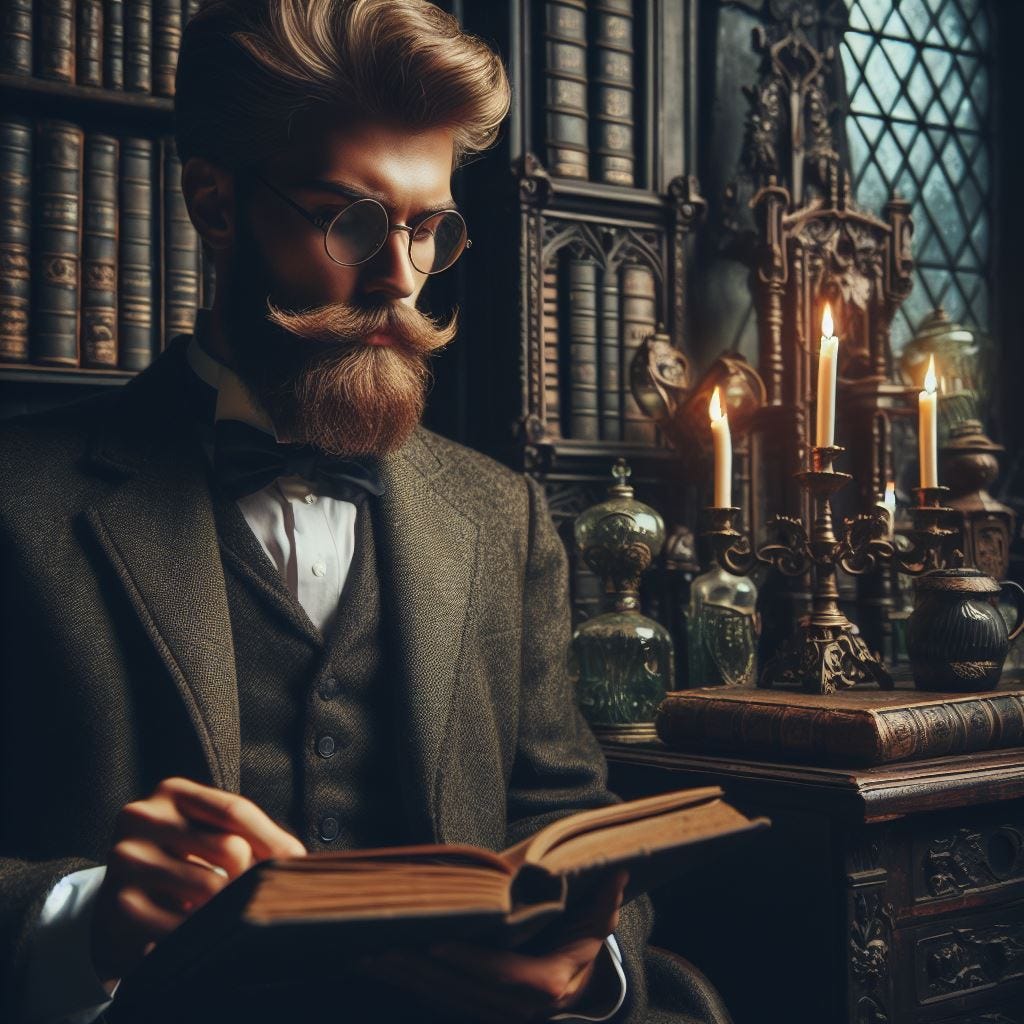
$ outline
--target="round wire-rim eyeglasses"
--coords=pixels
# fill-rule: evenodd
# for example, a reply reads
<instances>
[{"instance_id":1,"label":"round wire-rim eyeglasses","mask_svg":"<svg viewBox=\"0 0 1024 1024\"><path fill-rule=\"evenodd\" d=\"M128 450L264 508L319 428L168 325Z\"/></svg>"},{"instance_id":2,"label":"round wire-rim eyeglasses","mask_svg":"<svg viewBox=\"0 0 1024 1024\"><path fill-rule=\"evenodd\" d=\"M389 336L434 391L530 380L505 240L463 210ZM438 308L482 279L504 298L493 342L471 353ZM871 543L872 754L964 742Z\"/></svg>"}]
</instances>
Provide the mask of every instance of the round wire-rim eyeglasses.
<instances>
[{"instance_id":1,"label":"round wire-rim eyeglasses","mask_svg":"<svg viewBox=\"0 0 1024 1024\"><path fill-rule=\"evenodd\" d=\"M348 267L357 266L369 261L382 249L391 233L404 230L409 236L408 253L411 264L417 272L427 275L434 275L449 269L472 244L465 221L460 212L454 208L428 212L415 219L411 224L392 223L385 207L375 199L368 197L355 199L329 217L314 214L295 201L279 188L259 174L253 173L253 177L264 185L313 225L323 231L325 253L335 264ZM340 259L331 249L330 237L344 217L353 228L358 226L360 216L376 218L362 229L370 249L367 254L351 260ZM452 248L441 265L429 270L422 269L417 263L414 247L415 242L427 243L436 251L436 239L443 229L446 244Z\"/></svg>"}]
</instances>

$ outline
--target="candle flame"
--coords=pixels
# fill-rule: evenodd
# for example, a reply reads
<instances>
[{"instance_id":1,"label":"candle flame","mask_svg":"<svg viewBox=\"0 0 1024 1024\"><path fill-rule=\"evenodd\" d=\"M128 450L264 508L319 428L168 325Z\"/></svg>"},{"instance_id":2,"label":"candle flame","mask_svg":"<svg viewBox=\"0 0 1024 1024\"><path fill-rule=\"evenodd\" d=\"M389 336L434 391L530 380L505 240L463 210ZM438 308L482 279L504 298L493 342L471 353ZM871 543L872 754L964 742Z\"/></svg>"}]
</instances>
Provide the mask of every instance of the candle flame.
<instances>
[{"instance_id":1,"label":"candle flame","mask_svg":"<svg viewBox=\"0 0 1024 1024\"><path fill-rule=\"evenodd\" d=\"M722 408L720 396L720 389L716 386L713 391L709 405L709 411L710 419L715 422L719 421L725 417Z\"/></svg>"},{"instance_id":2,"label":"candle flame","mask_svg":"<svg viewBox=\"0 0 1024 1024\"><path fill-rule=\"evenodd\" d=\"M834 333L834 322L830 304L826 303L824 309L822 320L822 334L823 338L831 338Z\"/></svg>"},{"instance_id":3,"label":"candle flame","mask_svg":"<svg viewBox=\"0 0 1024 1024\"><path fill-rule=\"evenodd\" d=\"M924 390L929 394L933 394L936 392L937 380L934 365L934 355L930 355L928 367L924 379Z\"/></svg>"},{"instance_id":4,"label":"candle flame","mask_svg":"<svg viewBox=\"0 0 1024 1024\"><path fill-rule=\"evenodd\" d=\"M895 508L896 501L895 494L895 485L894 481L888 481L885 489L884 504L891 509Z\"/></svg>"}]
</instances>

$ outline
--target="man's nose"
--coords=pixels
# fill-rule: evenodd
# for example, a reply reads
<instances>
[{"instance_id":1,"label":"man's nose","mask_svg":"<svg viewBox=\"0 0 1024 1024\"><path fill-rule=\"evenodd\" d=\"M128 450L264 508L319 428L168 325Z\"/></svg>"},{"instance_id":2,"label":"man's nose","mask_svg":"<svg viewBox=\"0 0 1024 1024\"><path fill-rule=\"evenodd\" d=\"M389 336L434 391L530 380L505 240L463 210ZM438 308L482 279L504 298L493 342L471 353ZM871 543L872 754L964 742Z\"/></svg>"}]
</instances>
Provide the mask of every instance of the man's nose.
<instances>
[{"instance_id":1,"label":"man's nose","mask_svg":"<svg viewBox=\"0 0 1024 1024\"><path fill-rule=\"evenodd\" d=\"M422 276L412 266L409 253L409 234L400 228L392 228L382 248L368 263L364 272L363 290L370 294L381 295L393 300L406 298L414 293Z\"/></svg>"}]
</instances>

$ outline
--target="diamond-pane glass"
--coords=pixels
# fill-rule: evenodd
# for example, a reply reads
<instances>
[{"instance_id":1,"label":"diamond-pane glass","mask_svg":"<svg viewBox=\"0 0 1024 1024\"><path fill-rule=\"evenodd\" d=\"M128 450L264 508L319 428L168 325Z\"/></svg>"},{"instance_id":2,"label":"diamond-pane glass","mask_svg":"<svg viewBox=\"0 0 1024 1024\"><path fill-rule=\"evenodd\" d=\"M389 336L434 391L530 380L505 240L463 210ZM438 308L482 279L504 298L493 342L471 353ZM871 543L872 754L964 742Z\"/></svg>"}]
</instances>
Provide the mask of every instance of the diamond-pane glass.
<instances>
[{"instance_id":1,"label":"diamond-pane glass","mask_svg":"<svg viewBox=\"0 0 1024 1024\"><path fill-rule=\"evenodd\" d=\"M991 203L990 62L989 0L847 0L851 19L841 49L850 106L846 120L855 196L863 207L878 211L894 191L911 200L915 227L914 251L917 263L913 293L901 308L892 327L892 350L899 352L923 317L940 304L952 318L987 329Z\"/></svg>"}]
</instances>

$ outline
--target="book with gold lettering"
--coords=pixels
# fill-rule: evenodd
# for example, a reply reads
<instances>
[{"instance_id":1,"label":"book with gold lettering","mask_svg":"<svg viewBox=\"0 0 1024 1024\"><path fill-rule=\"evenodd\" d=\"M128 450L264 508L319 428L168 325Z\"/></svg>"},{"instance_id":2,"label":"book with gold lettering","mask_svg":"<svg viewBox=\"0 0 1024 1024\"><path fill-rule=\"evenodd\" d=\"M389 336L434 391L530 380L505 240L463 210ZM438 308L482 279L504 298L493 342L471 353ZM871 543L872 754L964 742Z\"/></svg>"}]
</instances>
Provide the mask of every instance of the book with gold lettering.
<instances>
[{"instance_id":1,"label":"book with gold lettering","mask_svg":"<svg viewBox=\"0 0 1024 1024\"><path fill-rule=\"evenodd\" d=\"M472 846L417 846L321 853L260 863L241 875L160 942L136 970L123 981L115 1002L120 1010L159 999L162 993L180 993L182 987L265 985L306 971L326 949L337 965L339 955L462 938L514 947L534 938L569 909L580 905L617 869L629 871L626 901L700 862L723 843L768 826L767 818L749 819L722 800L719 787L706 787L672 792L575 813L551 823L527 839L500 853Z\"/></svg>"}]
</instances>

